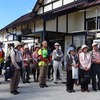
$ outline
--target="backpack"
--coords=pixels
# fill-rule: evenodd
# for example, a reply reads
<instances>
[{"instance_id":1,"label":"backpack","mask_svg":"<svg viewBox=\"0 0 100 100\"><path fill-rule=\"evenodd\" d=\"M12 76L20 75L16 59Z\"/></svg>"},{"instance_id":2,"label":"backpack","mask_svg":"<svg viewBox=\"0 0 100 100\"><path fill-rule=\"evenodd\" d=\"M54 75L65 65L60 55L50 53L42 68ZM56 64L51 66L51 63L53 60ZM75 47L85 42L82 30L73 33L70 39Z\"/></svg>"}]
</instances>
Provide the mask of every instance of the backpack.
<instances>
[{"instance_id":1,"label":"backpack","mask_svg":"<svg viewBox=\"0 0 100 100\"><path fill-rule=\"evenodd\" d=\"M4 74L6 79L11 78L12 78L13 74L13 70L11 64L12 66L11 56L9 55L6 60L5 67L5 73ZM16 56L17 55L16 51L14 49L15 55Z\"/></svg>"},{"instance_id":2,"label":"backpack","mask_svg":"<svg viewBox=\"0 0 100 100\"><path fill-rule=\"evenodd\" d=\"M13 74L13 72L12 67L7 67L4 74L6 79L11 78L12 78Z\"/></svg>"}]
</instances>

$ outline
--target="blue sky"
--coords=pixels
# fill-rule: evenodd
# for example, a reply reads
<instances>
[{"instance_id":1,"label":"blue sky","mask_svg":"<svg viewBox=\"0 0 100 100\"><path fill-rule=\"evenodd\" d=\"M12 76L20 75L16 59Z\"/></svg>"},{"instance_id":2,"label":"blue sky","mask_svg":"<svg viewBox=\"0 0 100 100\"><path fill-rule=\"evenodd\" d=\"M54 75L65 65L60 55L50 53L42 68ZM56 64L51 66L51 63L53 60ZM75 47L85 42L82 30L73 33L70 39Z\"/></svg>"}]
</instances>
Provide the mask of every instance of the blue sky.
<instances>
[{"instance_id":1,"label":"blue sky","mask_svg":"<svg viewBox=\"0 0 100 100\"><path fill-rule=\"evenodd\" d=\"M0 0L0 29L4 27L19 17L27 13L31 12L37 0Z\"/></svg>"}]
</instances>

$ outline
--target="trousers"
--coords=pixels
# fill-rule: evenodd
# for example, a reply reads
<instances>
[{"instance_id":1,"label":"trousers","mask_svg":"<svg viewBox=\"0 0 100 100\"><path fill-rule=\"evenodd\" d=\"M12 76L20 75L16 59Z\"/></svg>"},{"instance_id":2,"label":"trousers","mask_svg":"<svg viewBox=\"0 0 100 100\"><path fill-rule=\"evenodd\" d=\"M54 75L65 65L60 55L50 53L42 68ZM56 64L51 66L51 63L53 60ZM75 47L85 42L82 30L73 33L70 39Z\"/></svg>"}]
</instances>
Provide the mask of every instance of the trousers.
<instances>
[{"instance_id":1,"label":"trousers","mask_svg":"<svg viewBox=\"0 0 100 100\"><path fill-rule=\"evenodd\" d=\"M64 76L63 75L61 62L57 61L53 61L53 67L54 71L53 74L54 78L54 82L57 82L57 69L58 69L62 82L64 82Z\"/></svg>"},{"instance_id":2,"label":"trousers","mask_svg":"<svg viewBox=\"0 0 100 100\"><path fill-rule=\"evenodd\" d=\"M40 68L39 72L40 70L39 79L39 84L41 85L46 84L46 80L48 72L48 66L40 66L39 70Z\"/></svg>"}]
</instances>

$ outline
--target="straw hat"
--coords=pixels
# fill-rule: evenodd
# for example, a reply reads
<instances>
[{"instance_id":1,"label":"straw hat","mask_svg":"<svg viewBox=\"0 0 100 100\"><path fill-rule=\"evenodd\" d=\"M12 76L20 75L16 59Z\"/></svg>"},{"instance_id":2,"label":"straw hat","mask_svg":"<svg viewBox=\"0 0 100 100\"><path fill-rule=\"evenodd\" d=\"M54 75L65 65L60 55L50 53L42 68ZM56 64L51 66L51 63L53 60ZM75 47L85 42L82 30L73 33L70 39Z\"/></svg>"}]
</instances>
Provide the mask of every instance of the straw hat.
<instances>
[{"instance_id":1,"label":"straw hat","mask_svg":"<svg viewBox=\"0 0 100 100\"><path fill-rule=\"evenodd\" d=\"M55 46L59 46L61 45L57 42L53 45Z\"/></svg>"},{"instance_id":2,"label":"straw hat","mask_svg":"<svg viewBox=\"0 0 100 100\"><path fill-rule=\"evenodd\" d=\"M98 43L92 43L92 47L98 45Z\"/></svg>"},{"instance_id":3,"label":"straw hat","mask_svg":"<svg viewBox=\"0 0 100 100\"><path fill-rule=\"evenodd\" d=\"M90 48L86 45L82 45L81 49L82 47L82 51L84 48L88 48L88 49Z\"/></svg>"},{"instance_id":4,"label":"straw hat","mask_svg":"<svg viewBox=\"0 0 100 100\"><path fill-rule=\"evenodd\" d=\"M21 43L17 41L15 44L15 48L18 48L16 47L23 45Z\"/></svg>"},{"instance_id":5,"label":"straw hat","mask_svg":"<svg viewBox=\"0 0 100 100\"><path fill-rule=\"evenodd\" d=\"M29 48L28 45L25 45L24 48L25 49Z\"/></svg>"}]
</instances>

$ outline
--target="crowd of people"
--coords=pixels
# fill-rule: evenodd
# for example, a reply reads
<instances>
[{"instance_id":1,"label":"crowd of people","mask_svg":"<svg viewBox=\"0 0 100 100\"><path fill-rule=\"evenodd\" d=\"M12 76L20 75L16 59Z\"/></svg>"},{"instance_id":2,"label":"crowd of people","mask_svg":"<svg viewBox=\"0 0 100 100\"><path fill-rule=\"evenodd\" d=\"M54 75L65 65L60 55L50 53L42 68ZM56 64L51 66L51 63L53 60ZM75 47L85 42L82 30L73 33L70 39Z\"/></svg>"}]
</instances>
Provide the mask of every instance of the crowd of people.
<instances>
[{"instance_id":1,"label":"crowd of people","mask_svg":"<svg viewBox=\"0 0 100 100\"><path fill-rule=\"evenodd\" d=\"M91 82L92 79L92 87L93 91L95 91L100 90L100 53L99 48L97 43L93 43L92 46L93 50L91 51L90 51L88 46L86 45L79 46L77 49L73 46L70 46L68 50L65 54L66 57L64 59L64 55L61 48L60 44L57 41L54 45L55 49L52 51L48 46L48 45L47 41L44 41L43 40L41 48L38 43L37 45L32 46L31 50L30 50L28 45L23 43L17 42L14 45L14 47L10 44L9 43L6 55L6 57L2 47L3 43L1 41L0 44L0 75L2 75L2 70L4 67L5 71L5 81L8 81L9 77L10 79L10 93L15 95L20 93L18 91L18 86L21 78L23 84L28 83L30 83L30 79L31 79L30 75L33 75L34 82L38 82L39 83L39 87L42 88L48 87L47 83L46 82L52 79L54 83L54 84L58 84L58 83L57 79L61 79L62 84L66 84L66 91L69 93L75 92L74 88L74 84L76 84L78 87L80 84L81 88L81 92L89 92L89 90L88 86ZM66 61L66 66L65 64L66 70L66 80L64 77L63 70L62 65L63 67L63 61Z\"/></svg>"}]
</instances>

